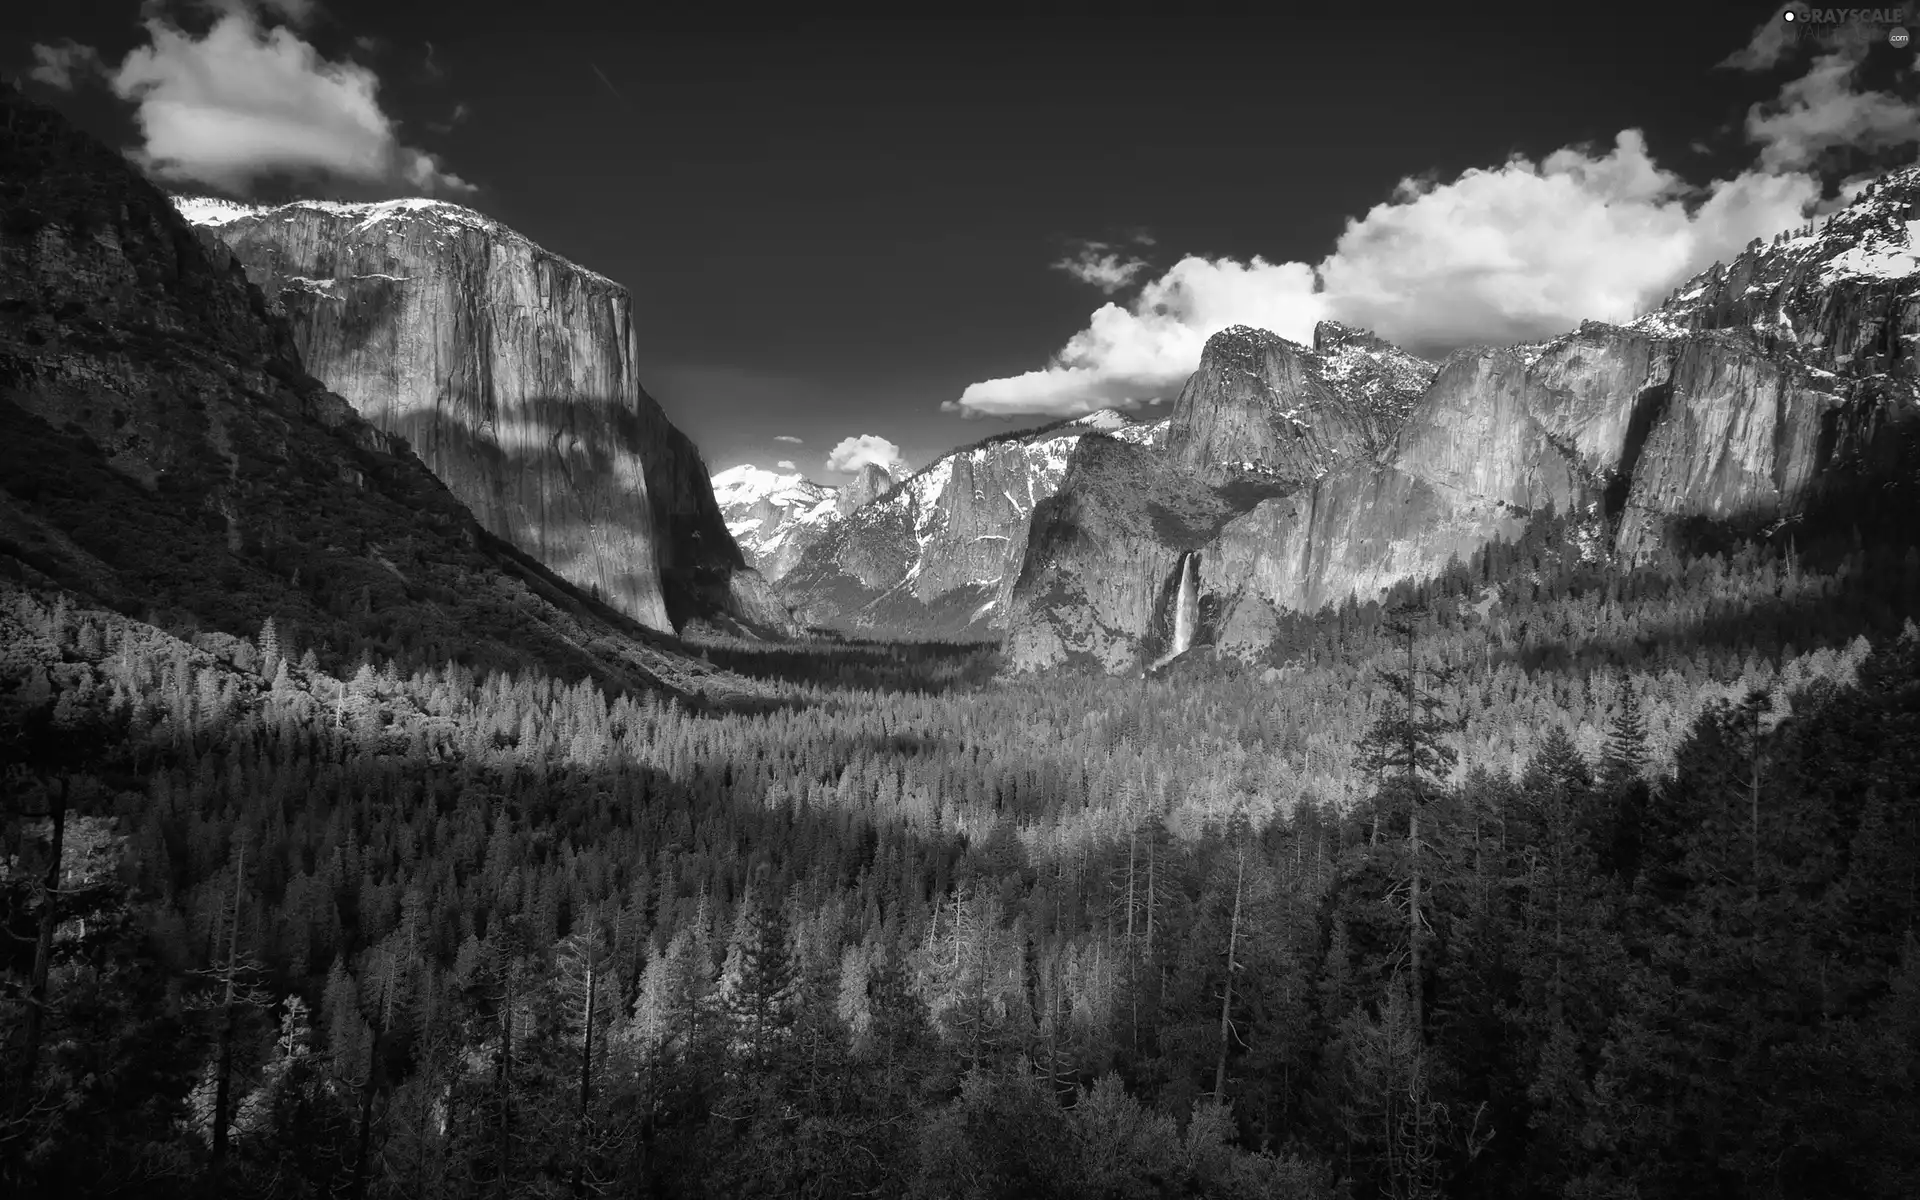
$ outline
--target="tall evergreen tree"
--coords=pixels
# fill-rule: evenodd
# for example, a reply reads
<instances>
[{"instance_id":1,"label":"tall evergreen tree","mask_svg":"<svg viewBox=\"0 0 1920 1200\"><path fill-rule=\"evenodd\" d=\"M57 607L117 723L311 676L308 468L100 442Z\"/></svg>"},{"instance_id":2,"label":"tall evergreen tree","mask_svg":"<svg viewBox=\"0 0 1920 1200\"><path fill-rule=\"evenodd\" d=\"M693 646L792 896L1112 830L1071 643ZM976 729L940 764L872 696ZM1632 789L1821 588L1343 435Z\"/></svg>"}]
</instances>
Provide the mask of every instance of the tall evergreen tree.
<instances>
[{"instance_id":1,"label":"tall evergreen tree","mask_svg":"<svg viewBox=\"0 0 1920 1200\"><path fill-rule=\"evenodd\" d=\"M1407 819L1404 870L1406 882L1406 921L1412 1027L1423 1034L1427 920L1425 912L1427 842L1431 831L1422 825L1429 803L1445 785L1458 758L1457 751L1445 738L1459 729L1459 722L1446 715L1448 700L1443 691L1456 680L1453 669L1432 664L1423 669L1417 657L1420 610L1407 607L1393 609L1383 627L1404 646L1404 667L1381 669L1380 677L1390 690L1391 700L1367 731L1358 748L1358 765L1375 779L1375 829L1385 808Z\"/></svg>"},{"instance_id":2,"label":"tall evergreen tree","mask_svg":"<svg viewBox=\"0 0 1920 1200\"><path fill-rule=\"evenodd\" d=\"M798 1012L798 979L788 943L787 923L778 892L763 874L740 904L720 981L718 1000L728 1028L731 1052L747 1068L763 1069L789 1038Z\"/></svg>"}]
</instances>

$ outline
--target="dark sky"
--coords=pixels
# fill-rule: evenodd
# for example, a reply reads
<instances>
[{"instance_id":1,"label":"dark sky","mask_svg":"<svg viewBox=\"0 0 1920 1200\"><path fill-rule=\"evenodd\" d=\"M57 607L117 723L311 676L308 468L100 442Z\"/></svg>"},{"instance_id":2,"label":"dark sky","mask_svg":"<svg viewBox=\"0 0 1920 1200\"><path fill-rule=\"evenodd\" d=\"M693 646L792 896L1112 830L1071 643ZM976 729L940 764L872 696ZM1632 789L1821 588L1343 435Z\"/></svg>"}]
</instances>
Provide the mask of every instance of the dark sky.
<instances>
[{"instance_id":1,"label":"dark sky","mask_svg":"<svg viewBox=\"0 0 1920 1200\"><path fill-rule=\"evenodd\" d=\"M482 189L467 202L633 289L649 386L718 467L790 457L819 479L825 450L844 435L876 434L902 445L911 464L1008 426L941 412L969 383L1041 367L1105 298L1049 265L1077 238L1114 239L1145 229L1156 270L1185 253L1318 261L1350 218L1385 200L1402 176L1483 166L1644 128L1655 160L1699 183L1750 161L1738 123L1780 81L1713 70L1773 12L1770 5L1264 6L1260 19L1167 15L1155 20L768 20L757 8L700 6L684 17L639 17L634 3L328 0L306 36L328 57L351 53L381 75L380 99L406 139ZM110 64L143 39L135 0L8 6L4 67L25 67L31 42L68 38L97 46ZM137 141L124 106L100 89L58 93L38 91L120 145ZM1365 16L1279 19L1297 7ZM468 116L448 133L433 132L459 104ZM774 444L774 433L804 437L804 446Z\"/></svg>"}]
</instances>

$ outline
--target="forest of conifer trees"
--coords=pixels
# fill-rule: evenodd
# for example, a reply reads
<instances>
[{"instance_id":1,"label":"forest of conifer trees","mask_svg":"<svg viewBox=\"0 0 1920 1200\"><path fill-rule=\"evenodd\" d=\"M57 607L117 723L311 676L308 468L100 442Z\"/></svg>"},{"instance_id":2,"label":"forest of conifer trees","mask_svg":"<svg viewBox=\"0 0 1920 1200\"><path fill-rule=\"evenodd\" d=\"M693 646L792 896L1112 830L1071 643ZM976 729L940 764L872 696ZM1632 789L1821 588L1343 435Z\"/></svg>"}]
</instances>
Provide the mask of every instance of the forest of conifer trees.
<instances>
[{"instance_id":1,"label":"forest of conifer trees","mask_svg":"<svg viewBox=\"0 0 1920 1200\"><path fill-rule=\"evenodd\" d=\"M252 637L180 640L123 616L0 586L0 639L16 689L5 727L5 846L0 848L0 1026L6 1029L0 1175L9 1196L561 1196L1564 1197L1585 1200L1910 1195L1920 1159L1920 648L1920 556L1863 543L1814 558L1750 543L1621 570L1583 560L1566 523L1550 521L1386 602L1291 618L1263 665L1191 655L1147 679L1000 675L993 646L708 644L709 660L761 689L730 704L607 692L590 681L422 660L393 628L344 649L268 623Z\"/></svg>"}]
</instances>

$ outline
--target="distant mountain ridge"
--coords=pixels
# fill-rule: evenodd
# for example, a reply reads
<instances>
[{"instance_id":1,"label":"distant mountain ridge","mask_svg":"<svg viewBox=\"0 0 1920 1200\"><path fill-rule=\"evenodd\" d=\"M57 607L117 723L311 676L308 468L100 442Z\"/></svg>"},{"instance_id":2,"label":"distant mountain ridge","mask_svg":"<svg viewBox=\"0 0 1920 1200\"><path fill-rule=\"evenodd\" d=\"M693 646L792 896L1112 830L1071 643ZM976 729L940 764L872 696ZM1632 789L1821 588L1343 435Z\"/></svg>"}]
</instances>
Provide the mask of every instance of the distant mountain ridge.
<instances>
[{"instance_id":1,"label":"distant mountain ridge","mask_svg":"<svg viewBox=\"0 0 1920 1200\"><path fill-rule=\"evenodd\" d=\"M875 464L864 464L844 487L812 482L797 472L781 474L745 464L721 472L712 478L714 494L731 533L750 565L775 584L796 564L806 547L823 535L834 522L888 490L894 484L891 474Z\"/></svg>"},{"instance_id":2,"label":"distant mountain ridge","mask_svg":"<svg viewBox=\"0 0 1920 1200\"><path fill-rule=\"evenodd\" d=\"M1055 496L1039 506L1012 601L1008 657L1020 669L1081 662L1118 672L1147 662L1166 646L1169 593L1183 553L1198 554L1202 641L1247 657L1265 652L1279 610L1309 610L1353 596L1367 601L1398 580L1430 576L1547 509L1583 516L1593 550L1641 560L1699 522L1755 531L1795 521L1822 493L1861 477L1913 468L1895 449L1919 412L1913 352L1920 337L1920 167L1891 173L1822 225L1753 247L1689 281L1659 310L1621 327L1592 321L1548 343L1457 351L1434 368L1367 334L1322 327L1312 351L1262 331L1234 328L1213 337L1174 411L1164 455L1125 455L1082 446ZM1329 347L1346 365L1328 370Z\"/></svg>"},{"instance_id":3,"label":"distant mountain ridge","mask_svg":"<svg viewBox=\"0 0 1920 1200\"><path fill-rule=\"evenodd\" d=\"M1165 436L1167 422L1141 423L1113 411L1102 411L1032 429L1001 434L945 454L830 526L804 549L797 563L781 579L777 590L802 623L870 636L988 636L1004 624L1008 597L1023 556L1032 512L1058 487L1074 447L1089 436L1145 445Z\"/></svg>"}]
</instances>

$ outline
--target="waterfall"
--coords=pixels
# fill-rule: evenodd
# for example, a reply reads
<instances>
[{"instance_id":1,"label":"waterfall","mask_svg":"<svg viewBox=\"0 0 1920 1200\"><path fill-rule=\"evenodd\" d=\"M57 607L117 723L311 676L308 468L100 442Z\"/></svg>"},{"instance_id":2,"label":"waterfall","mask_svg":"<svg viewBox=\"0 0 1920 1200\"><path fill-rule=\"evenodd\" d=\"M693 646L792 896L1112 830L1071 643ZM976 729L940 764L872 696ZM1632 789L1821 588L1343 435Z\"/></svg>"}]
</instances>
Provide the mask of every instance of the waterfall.
<instances>
[{"instance_id":1,"label":"waterfall","mask_svg":"<svg viewBox=\"0 0 1920 1200\"><path fill-rule=\"evenodd\" d=\"M1173 639L1168 658L1176 657L1189 649L1192 645L1195 629L1197 598L1196 556L1190 551L1182 556L1182 574L1177 594Z\"/></svg>"},{"instance_id":2,"label":"waterfall","mask_svg":"<svg viewBox=\"0 0 1920 1200\"><path fill-rule=\"evenodd\" d=\"M1180 565L1180 577L1174 600L1174 626L1171 641L1165 653L1153 662L1142 675L1158 670L1190 648L1195 635L1197 620L1197 555L1192 552L1182 554Z\"/></svg>"}]
</instances>

